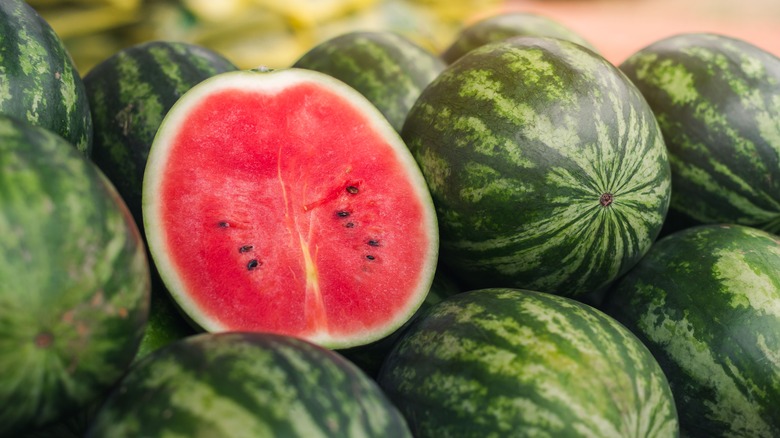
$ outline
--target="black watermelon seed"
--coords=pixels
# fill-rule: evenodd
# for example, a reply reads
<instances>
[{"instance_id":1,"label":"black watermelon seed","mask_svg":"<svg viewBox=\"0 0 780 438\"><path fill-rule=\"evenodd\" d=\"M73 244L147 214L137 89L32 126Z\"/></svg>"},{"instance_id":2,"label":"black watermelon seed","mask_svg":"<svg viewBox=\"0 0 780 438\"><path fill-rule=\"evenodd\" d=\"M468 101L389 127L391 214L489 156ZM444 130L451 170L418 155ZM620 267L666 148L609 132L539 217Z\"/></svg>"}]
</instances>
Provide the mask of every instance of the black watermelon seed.
<instances>
[{"instance_id":1,"label":"black watermelon seed","mask_svg":"<svg viewBox=\"0 0 780 438\"><path fill-rule=\"evenodd\" d=\"M380 246L379 241L375 240L370 240L367 242L369 246L377 247Z\"/></svg>"},{"instance_id":2,"label":"black watermelon seed","mask_svg":"<svg viewBox=\"0 0 780 438\"><path fill-rule=\"evenodd\" d=\"M375 257L372 255L366 255L366 259L371 260L375 260Z\"/></svg>"},{"instance_id":3,"label":"black watermelon seed","mask_svg":"<svg viewBox=\"0 0 780 438\"><path fill-rule=\"evenodd\" d=\"M346 191L351 194L356 194L360 191L359 190L356 186L351 186L351 185L346 187Z\"/></svg>"},{"instance_id":4,"label":"black watermelon seed","mask_svg":"<svg viewBox=\"0 0 780 438\"><path fill-rule=\"evenodd\" d=\"M218 224L219 227L222 228L227 228L231 225L228 222L224 221L220 221Z\"/></svg>"},{"instance_id":5,"label":"black watermelon seed","mask_svg":"<svg viewBox=\"0 0 780 438\"><path fill-rule=\"evenodd\" d=\"M244 245L239 248L239 253L245 253L253 249L253 245Z\"/></svg>"},{"instance_id":6,"label":"black watermelon seed","mask_svg":"<svg viewBox=\"0 0 780 438\"><path fill-rule=\"evenodd\" d=\"M251 259L247 264L247 268L248 270L252 270L258 267L261 263L256 259Z\"/></svg>"},{"instance_id":7,"label":"black watermelon seed","mask_svg":"<svg viewBox=\"0 0 780 438\"><path fill-rule=\"evenodd\" d=\"M343 210L339 211L335 214L339 217L347 217L351 214L347 211Z\"/></svg>"}]
</instances>

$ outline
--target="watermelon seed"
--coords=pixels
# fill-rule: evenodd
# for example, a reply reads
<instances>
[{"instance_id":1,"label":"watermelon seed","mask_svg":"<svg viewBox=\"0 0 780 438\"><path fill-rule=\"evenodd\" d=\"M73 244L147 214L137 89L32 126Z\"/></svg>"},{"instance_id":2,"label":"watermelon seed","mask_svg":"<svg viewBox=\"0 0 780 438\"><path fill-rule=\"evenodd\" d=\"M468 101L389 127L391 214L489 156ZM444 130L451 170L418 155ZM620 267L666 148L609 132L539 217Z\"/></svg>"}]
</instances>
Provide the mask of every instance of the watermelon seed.
<instances>
[{"instance_id":1,"label":"watermelon seed","mask_svg":"<svg viewBox=\"0 0 780 438\"><path fill-rule=\"evenodd\" d=\"M222 228L229 228L230 224L228 222L224 221L220 221L218 224L219 227Z\"/></svg>"},{"instance_id":2,"label":"watermelon seed","mask_svg":"<svg viewBox=\"0 0 780 438\"><path fill-rule=\"evenodd\" d=\"M252 270L263 264L260 262L256 259L251 259L247 264L247 268L248 270Z\"/></svg>"},{"instance_id":3,"label":"watermelon seed","mask_svg":"<svg viewBox=\"0 0 780 438\"><path fill-rule=\"evenodd\" d=\"M604 207L606 207L613 203L613 195L609 193L603 193L600 198L600 205Z\"/></svg>"},{"instance_id":4,"label":"watermelon seed","mask_svg":"<svg viewBox=\"0 0 780 438\"><path fill-rule=\"evenodd\" d=\"M346 191L351 194L357 194L359 190L358 189L356 186L353 186L351 185L346 187Z\"/></svg>"},{"instance_id":5,"label":"watermelon seed","mask_svg":"<svg viewBox=\"0 0 780 438\"><path fill-rule=\"evenodd\" d=\"M371 260L371 261L375 260L375 257L372 255L366 255L366 259Z\"/></svg>"},{"instance_id":6,"label":"watermelon seed","mask_svg":"<svg viewBox=\"0 0 780 438\"><path fill-rule=\"evenodd\" d=\"M244 245L239 248L239 253L245 253L253 249L253 245Z\"/></svg>"},{"instance_id":7,"label":"watermelon seed","mask_svg":"<svg viewBox=\"0 0 780 438\"><path fill-rule=\"evenodd\" d=\"M347 222L344 226L347 228L352 228L356 225L352 222Z\"/></svg>"},{"instance_id":8,"label":"watermelon seed","mask_svg":"<svg viewBox=\"0 0 780 438\"><path fill-rule=\"evenodd\" d=\"M348 211L342 210L336 213L338 217L346 217L350 215L350 213Z\"/></svg>"},{"instance_id":9,"label":"watermelon seed","mask_svg":"<svg viewBox=\"0 0 780 438\"><path fill-rule=\"evenodd\" d=\"M369 246L377 247L380 246L379 241L377 240L370 240L367 242Z\"/></svg>"}]
</instances>

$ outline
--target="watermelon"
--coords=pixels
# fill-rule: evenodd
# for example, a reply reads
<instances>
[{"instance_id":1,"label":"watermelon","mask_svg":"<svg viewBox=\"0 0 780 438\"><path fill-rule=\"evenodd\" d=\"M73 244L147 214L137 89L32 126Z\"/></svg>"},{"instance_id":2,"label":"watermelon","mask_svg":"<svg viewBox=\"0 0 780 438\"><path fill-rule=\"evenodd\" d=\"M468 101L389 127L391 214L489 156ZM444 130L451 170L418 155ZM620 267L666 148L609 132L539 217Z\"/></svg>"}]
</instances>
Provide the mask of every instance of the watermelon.
<instances>
[{"instance_id":1,"label":"watermelon","mask_svg":"<svg viewBox=\"0 0 780 438\"><path fill-rule=\"evenodd\" d=\"M345 33L321 42L304 54L294 63L293 67L315 70L332 76L350 85L371 101L383 114L397 131L401 129L407 114L421 92L444 68L444 62L436 55L400 34L388 31L355 31Z\"/></svg>"},{"instance_id":2,"label":"watermelon","mask_svg":"<svg viewBox=\"0 0 780 438\"><path fill-rule=\"evenodd\" d=\"M660 231L669 205L671 175L663 139L653 113L641 94L617 68L595 53L569 41L544 37L517 37L475 48L441 73L422 93L409 113L401 135L417 160L429 186L439 219L442 263L452 271L464 289L511 287L547 292L598 302L600 292L641 258Z\"/></svg>"},{"instance_id":3,"label":"watermelon","mask_svg":"<svg viewBox=\"0 0 780 438\"><path fill-rule=\"evenodd\" d=\"M438 235L435 212L421 172L402 140L380 112L356 90L322 72L292 68L273 71L239 71L219 74L191 88L168 112L152 145L143 179L143 213L148 244L163 281L180 308L200 328L207 331L263 331L297 336L331 348L348 348L382 339L407 321L425 299L437 265Z\"/></svg>"},{"instance_id":4,"label":"watermelon","mask_svg":"<svg viewBox=\"0 0 780 438\"><path fill-rule=\"evenodd\" d=\"M89 404L118 380L135 356L148 316L150 278L148 261L141 236L125 205L107 178L70 143L44 128L3 116L0 120L0 304L0 407L0 436L11 436L53 421Z\"/></svg>"},{"instance_id":5,"label":"watermelon","mask_svg":"<svg viewBox=\"0 0 780 438\"><path fill-rule=\"evenodd\" d=\"M738 225L719 225L709 224L684 229L659 240L636 266L618 282L606 297L603 309L633 331L651 350L668 377L680 414L681 429L690 437L780 437L780 354L780 243L777 236L756 228Z\"/></svg>"},{"instance_id":6,"label":"watermelon","mask_svg":"<svg viewBox=\"0 0 780 438\"><path fill-rule=\"evenodd\" d=\"M141 202L143 174L151 144L163 118L174 102L190 88L203 80L216 74L237 69L233 64L221 55L209 49L189 43L162 41L152 41L124 48L97 65L84 76L83 80L90 107L93 111L94 135L92 159L113 183L128 205L137 223L142 226Z\"/></svg>"},{"instance_id":7,"label":"watermelon","mask_svg":"<svg viewBox=\"0 0 780 438\"><path fill-rule=\"evenodd\" d=\"M448 47L442 52L441 57L447 64L453 63L469 51L487 44L519 36L533 36L558 38L574 42L594 51L598 50L576 32L558 21L547 16L528 12L514 11L512 12L503 12L482 18L462 28Z\"/></svg>"},{"instance_id":8,"label":"watermelon","mask_svg":"<svg viewBox=\"0 0 780 438\"><path fill-rule=\"evenodd\" d=\"M87 437L221 437L411 437L404 419L375 383L351 363L336 353L300 339L282 335L252 332L201 333L178 341L146 357L132 368L99 410L87 433Z\"/></svg>"},{"instance_id":9,"label":"watermelon","mask_svg":"<svg viewBox=\"0 0 780 438\"><path fill-rule=\"evenodd\" d=\"M677 412L668 383L660 367L646 347L628 330L600 311L586 304L562 296L519 289L491 288L464 292L450 297L433 306L410 325L382 365L377 382L406 418L415 437L449 436L472 437L536 436L597 437L672 437L678 434Z\"/></svg>"},{"instance_id":10,"label":"watermelon","mask_svg":"<svg viewBox=\"0 0 780 438\"><path fill-rule=\"evenodd\" d=\"M23 0L3 0L0 4L0 113L47 129L63 137L86 156L90 156L92 144L92 123L91 114L83 82L62 40L42 17Z\"/></svg>"},{"instance_id":11,"label":"watermelon","mask_svg":"<svg viewBox=\"0 0 780 438\"><path fill-rule=\"evenodd\" d=\"M655 113L668 147L673 181L671 208L701 224L737 223L767 230L775 233L780 232L780 58L745 41L717 34L685 33L662 39L636 52L619 66L642 92Z\"/></svg>"}]
</instances>

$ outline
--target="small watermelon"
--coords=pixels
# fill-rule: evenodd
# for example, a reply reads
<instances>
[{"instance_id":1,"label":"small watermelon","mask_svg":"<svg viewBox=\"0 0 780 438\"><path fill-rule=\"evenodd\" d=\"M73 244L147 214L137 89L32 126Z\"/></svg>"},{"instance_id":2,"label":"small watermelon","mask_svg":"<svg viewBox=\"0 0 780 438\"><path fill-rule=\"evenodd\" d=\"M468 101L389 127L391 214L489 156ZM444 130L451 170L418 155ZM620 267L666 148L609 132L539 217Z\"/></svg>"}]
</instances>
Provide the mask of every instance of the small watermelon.
<instances>
[{"instance_id":1,"label":"small watermelon","mask_svg":"<svg viewBox=\"0 0 780 438\"><path fill-rule=\"evenodd\" d=\"M503 12L480 19L463 28L456 36L453 42L442 53L441 58L450 65L469 51L487 44L519 36L534 36L558 38L571 41L597 52L597 49L576 32L557 21L547 16L526 12Z\"/></svg>"},{"instance_id":2,"label":"small watermelon","mask_svg":"<svg viewBox=\"0 0 780 438\"><path fill-rule=\"evenodd\" d=\"M400 131L408 112L421 92L444 68L445 64L440 58L400 34L388 31L356 31L342 34L321 43L311 49L295 62L294 67L316 70L330 75L348 84L364 95L381 111L396 130Z\"/></svg>"},{"instance_id":3,"label":"small watermelon","mask_svg":"<svg viewBox=\"0 0 780 438\"><path fill-rule=\"evenodd\" d=\"M231 332L199 334L177 341L147 357L130 370L99 410L87 433L88 438L154 437L158 438L197 437L271 438L276 437L382 437L405 438L411 436L404 419L375 383L351 363L336 353L300 339L276 334Z\"/></svg>"},{"instance_id":4,"label":"small watermelon","mask_svg":"<svg viewBox=\"0 0 780 438\"><path fill-rule=\"evenodd\" d=\"M149 265L141 236L126 207L113 187L94 165L61 137L43 128L5 117L0 118L0 306L0 436L17 436L21 431L42 426L88 405L119 379L134 358L147 321L150 287Z\"/></svg>"},{"instance_id":5,"label":"small watermelon","mask_svg":"<svg viewBox=\"0 0 780 438\"><path fill-rule=\"evenodd\" d=\"M407 147L380 112L362 95L339 80L315 71L294 68L274 71L239 71L219 74L193 87L168 111L151 148L144 177L143 212L148 244L160 275L177 303L193 322L207 331L266 331L297 336L333 348L346 348L372 342L386 336L408 320L426 297L436 268L438 244L436 215L423 178Z\"/></svg>"},{"instance_id":6,"label":"small watermelon","mask_svg":"<svg viewBox=\"0 0 780 438\"><path fill-rule=\"evenodd\" d=\"M645 96L656 116L668 147L674 188L670 207L702 224L736 223L764 229L775 233L780 232L780 58L747 42L718 34L686 33L666 38L641 49L623 62L620 67Z\"/></svg>"},{"instance_id":7,"label":"small watermelon","mask_svg":"<svg viewBox=\"0 0 780 438\"><path fill-rule=\"evenodd\" d=\"M405 416L414 435L419 438L448 436L467 437L543 436L552 437L673 437L678 435L678 421L673 397L663 372L647 348L627 329L595 308L571 299L551 294L514 289L482 289L454 295L433 306L410 325L382 365L378 379L380 386Z\"/></svg>"},{"instance_id":8,"label":"small watermelon","mask_svg":"<svg viewBox=\"0 0 780 438\"><path fill-rule=\"evenodd\" d=\"M680 414L681 428L689 437L780 437L780 251L780 242L776 236L755 228L737 225L703 225L684 229L659 240L646 255L608 294L603 309L631 329L651 350L668 377Z\"/></svg>"},{"instance_id":9,"label":"small watermelon","mask_svg":"<svg viewBox=\"0 0 780 438\"><path fill-rule=\"evenodd\" d=\"M599 292L638 261L658 235L667 211L671 188L670 170L662 135L650 108L641 94L620 71L601 56L574 43L558 39L539 37L517 37L475 48L445 70L421 94L408 116L401 134L425 176L437 209L441 235L441 259L467 290L489 287L518 287L597 301Z\"/></svg>"},{"instance_id":10,"label":"small watermelon","mask_svg":"<svg viewBox=\"0 0 780 438\"><path fill-rule=\"evenodd\" d=\"M138 224L142 226L141 202L143 174L151 144L163 118L174 103L190 88L203 80L216 74L237 69L232 63L216 52L197 45L179 42L153 41L124 48L97 65L86 74L83 80L90 106L93 112L94 136L92 159L113 183L126 202Z\"/></svg>"},{"instance_id":11,"label":"small watermelon","mask_svg":"<svg viewBox=\"0 0 780 438\"><path fill-rule=\"evenodd\" d=\"M0 5L0 113L47 129L63 137L86 156L90 156L92 145L92 123L91 114L83 82L63 42L47 22L23 0L1 0Z\"/></svg>"}]
</instances>

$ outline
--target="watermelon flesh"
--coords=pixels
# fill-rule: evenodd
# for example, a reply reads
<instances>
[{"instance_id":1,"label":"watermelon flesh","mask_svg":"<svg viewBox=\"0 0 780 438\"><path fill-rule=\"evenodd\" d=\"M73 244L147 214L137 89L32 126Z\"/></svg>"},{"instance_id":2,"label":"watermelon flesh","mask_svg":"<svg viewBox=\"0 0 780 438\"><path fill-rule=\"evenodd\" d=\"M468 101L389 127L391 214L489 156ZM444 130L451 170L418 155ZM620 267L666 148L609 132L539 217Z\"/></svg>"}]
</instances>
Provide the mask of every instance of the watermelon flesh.
<instances>
[{"instance_id":1,"label":"watermelon flesh","mask_svg":"<svg viewBox=\"0 0 780 438\"><path fill-rule=\"evenodd\" d=\"M218 75L193 88L169 111L152 146L145 174L143 212L151 253L171 294L189 317L206 331L251 330L293 335L334 348L364 344L379 339L404 323L424 300L435 270L438 243L435 213L422 174L401 139L377 109L353 89L321 73L290 69L271 72L233 72Z\"/></svg>"}]
</instances>

